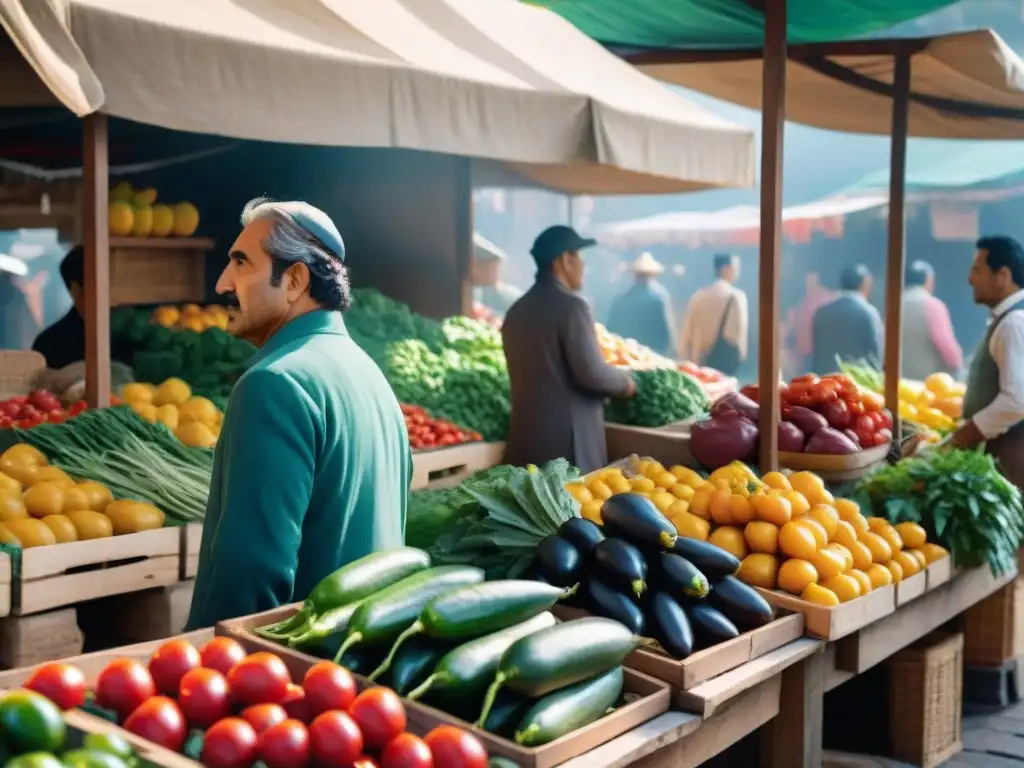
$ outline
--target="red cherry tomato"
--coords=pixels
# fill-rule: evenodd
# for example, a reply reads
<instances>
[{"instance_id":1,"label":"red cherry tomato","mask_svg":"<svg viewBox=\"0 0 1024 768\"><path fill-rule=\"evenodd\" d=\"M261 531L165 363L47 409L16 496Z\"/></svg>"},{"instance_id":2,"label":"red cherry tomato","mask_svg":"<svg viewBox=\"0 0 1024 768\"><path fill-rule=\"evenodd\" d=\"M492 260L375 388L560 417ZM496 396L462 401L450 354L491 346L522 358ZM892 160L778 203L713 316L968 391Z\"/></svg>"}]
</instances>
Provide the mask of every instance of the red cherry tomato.
<instances>
[{"instance_id":1,"label":"red cherry tomato","mask_svg":"<svg viewBox=\"0 0 1024 768\"><path fill-rule=\"evenodd\" d=\"M876 432L874 436L874 446L887 445L892 441L892 430L883 427Z\"/></svg>"},{"instance_id":2,"label":"red cherry tomato","mask_svg":"<svg viewBox=\"0 0 1024 768\"><path fill-rule=\"evenodd\" d=\"M357 688L353 677L349 671L334 662L323 661L314 665L305 674L302 685L310 715L314 717L323 712L333 709L347 711L357 695Z\"/></svg>"},{"instance_id":3,"label":"red cherry tomato","mask_svg":"<svg viewBox=\"0 0 1024 768\"><path fill-rule=\"evenodd\" d=\"M381 756L382 768L433 768L435 764L430 748L421 738L409 733L403 733L388 743ZM443 764L437 763L438 767Z\"/></svg>"},{"instance_id":4,"label":"red cherry tomato","mask_svg":"<svg viewBox=\"0 0 1024 768\"><path fill-rule=\"evenodd\" d=\"M273 654L265 652L257 652L246 657L229 671L228 678L233 698L242 705L248 705L264 703L282 703L288 694L288 687L291 681L287 668L282 660Z\"/></svg>"},{"instance_id":5,"label":"red cherry tomato","mask_svg":"<svg viewBox=\"0 0 1024 768\"><path fill-rule=\"evenodd\" d=\"M280 703L289 718L297 720L308 725L314 717L309 708L304 689L300 686L293 683L288 683L287 690L284 698Z\"/></svg>"},{"instance_id":6,"label":"red cherry tomato","mask_svg":"<svg viewBox=\"0 0 1024 768\"><path fill-rule=\"evenodd\" d=\"M145 701L156 695L155 684L147 668L138 661L126 658L118 658L111 662L97 677L95 689L97 703L104 708L112 710L123 720Z\"/></svg>"},{"instance_id":7,"label":"red cherry tomato","mask_svg":"<svg viewBox=\"0 0 1024 768\"><path fill-rule=\"evenodd\" d=\"M316 716L309 728L309 734L312 758L315 763L323 768L348 768L362 753L364 745L363 735L354 720L344 711L328 711Z\"/></svg>"},{"instance_id":8,"label":"red cherry tomato","mask_svg":"<svg viewBox=\"0 0 1024 768\"><path fill-rule=\"evenodd\" d=\"M891 412L887 410L883 410L878 413L880 421L880 427L892 430L893 420Z\"/></svg>"},{"instance_id":9,"label":"red cherry tomato","mask_svg":"<svg viewBox=\"0 0 1024 768\"><path fill-rule=\"evenodd\" d=\"M181 678L178 700L183 713L189 725L198 728L204 728L231 714L231 705L228 682L222 674L214 670L199 667L188 672Z\"/></svg>"},{"instance_id":10,"label":"red cherry tomato","mask_svg":"<svg viewBox=\"0 0 1024 768\"><path fill-rule=\"evenodd\" d=\"M272 726L289 718L283 707L277 704L259 704L244 709L241 713L241 717L247 721L253 727L257 734L261 734Z\"/></svg>"},{"instance_id":11,"label":"red cherry tomato","mask_svg":"<svg viewBox=\"0 0 1024 768\"><path fill-rule=\"evenodd\" d=\"M22 687L40 694L51 700L55 705L62 709L69 709L81 706L85 700L86 687L84 674L77 668L67 664L52 662L40 666L33 671Z\"/></svg>"},{"instance_id":12,"label":"red cherry tomato","mask_svg":"<svg viewBox=\"0 0 1024 768\"><path fill-rule=\"evenodd\" d=\"M182 677L191 670L201 666L200 654L191 643L183 640L172 640L162 645L150 659L149 664L149 671L159 692L171 696L177 696Z\"/></svg>"},{"instance_id":13,"label":"red cherry tomato","mask_svg":"<svg viewBox=\"0 0 1024 768\"><path fill-rule=\"evenodd\" d=\"M132 733L173 751L180 751L184 744L186 735L186 725L184 717L178 706L172 699L162 696L153 696L140 705L125 721L124 728Z\"/></svg>"},{"instance_id":14,"label":"red cherry tomato","mask_svg":"<svg viewBox=\"0 0 1024 768\"><path fill-rule=\"evenodd\" d=\"M845 399L846 404L849 411L855 418L865 413L865 407L863 401L858 397L855 396Z\"/></svg>"},{"instance_id":15,"label":"red cherry tomato","mask_svg":"<svg viewBox=\"0 0 1024 768\"><path fill-rule=\"evenodd\" d=\"M251 725L243 719L235 717L228 717L217 722L207 730L204 737L201 758L202 764L211 768L248 768L255 761L258 739L257 734Z\"/></svg>"},{"instance_id":16,"label":"red cherry tomato","mask_svg":"<svg viewBox=\"0 0 1024 768\"><path fill-rule=\"evenodd\" d=\"M200 652L202 666L219 672L226 676L232 668L246 657L246 653L243 647L235 640L225 637L215 637L203 646Z\"/></svg>"},{"instance_id":17,"label":"red cherry tomato","mask_svg":"<svg viewBox=\"0 0 1024 768\"><path fill-rule=\"evenodd\" d=\"M811 373L795 377L791 380L791 384L805 384L813 386L817 384L822 380L815 374Z\"/></svg>"},{"instance_id":18,"label":"red cherry tomato","mask_svg":"<svg viewBox=\"0 0 1024 768\"><path fill-rule=\"evenodd\" d=\"M362 755L352 764L351 768L380 768L379 764L370 756Z\"/></svg>"},{"instance_id":19,"label":"red cherry tomato","mask_svg":"<svg viewBox=\"0 0 1024 768\"><path fill-rule=\"evenodd\" d=\"M379 750L405 730L407 722L406 714L399 697L392 690L380 687L366 689L356 697L348 711L362 731L367 751Z\"/></svg>"},{"instance_id":20,"label":"red cherry tomato","mask_svg":"<svg viewBox=\"0 0 1024 768\"><path fill-rule=\"evenodd\" d=\"M425 742L430 749L436 766L447 768L486 768L487 762L487 753L481 742L477 738L463 730L452 726L441 726L431 731L425 738Z\"/></svg>"},{"instance_id":21,"label":"red cherry tomato","mask_svg":"<svg viewBox=\"0 0 1024 768\"><path fill-rule=\"evenodd\" d=\"M295 720L289 719L271 727L260 736L257 749L257 756L270 768L304 768L310 763L310 740L308 731L305 725Z\"/></svg>"}]
</instances>

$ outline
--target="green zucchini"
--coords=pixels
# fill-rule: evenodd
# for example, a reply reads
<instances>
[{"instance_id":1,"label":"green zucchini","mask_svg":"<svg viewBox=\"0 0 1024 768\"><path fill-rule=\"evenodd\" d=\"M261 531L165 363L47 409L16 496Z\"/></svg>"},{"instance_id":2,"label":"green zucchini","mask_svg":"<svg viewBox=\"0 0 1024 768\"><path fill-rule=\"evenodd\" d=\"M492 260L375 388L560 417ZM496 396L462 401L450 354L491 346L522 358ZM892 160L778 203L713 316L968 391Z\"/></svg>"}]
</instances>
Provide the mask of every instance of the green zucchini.
<instances>
[{"instance_id":1,"label":"green zucchini","mask_svg":"<svg viewBox=\"0 0 1024 768\"><path fill-rule=\"evenodd\" d=\"M513 738L517 727L534 702L530 699L508 691L503 691L499 693L484 725L486 731L505 738Z\"/></svg>"},{"instance_id":2,"label":"green zucchini","mask_svg":"<svg viewBox=\"0 0 1024 768\"><path fill-rule=\"evenodd\" d=\"M422 633L434 639L454 641L472 639L508 628L548 610L561 598L572 594L576 589L566 590L536 581L518 580L505 580L484 583L451 590L432 599L424 608L420 616L396 640L389 655L378 669L369 677L373 681L386 672L395 653L407 639Z\"/></svg>"},{"instance_id":3,"label":"green zucchini","mask_svg":"<svg viewBox=\"0 0 1024 768\"><path fill-rule=\"evenodd\" d=\"M641 645L652 645L655 641L636 636L619 622L602 618L585 618L563 623L520 639L511 645L503 655L493 682L488 689L481 714L477 721L478 726L485 722L498 691L507 686L517 693L536 698L603 673L621 664L628 655Z\"/></svg>"},{"instance_id":4,"label":"green zucchini","mask_svg":"<svg viewBox=\"0 0 1024 768\"><path fill-rule=\"evenodd\" d=\"M515 733L515 740L518 744L530 747L543 745L596 721L618 702L622 694L624 675L620 665L596 677L567 687L550 694L535 703L522 719Z\"/></svg>"},{"instance_id":5,"label":"green zucchini","mask_svg":"<svg viewBox=\"0 0 1024 768\"><path fill-rule=\"evenodd\" d=\"M336 662L354 674L365 676L378 666L384 654L381 648L365 647L357 647L348 651Z\"/></svg>"},{"instance_id":6,"label":"green zucchini","mask_svg":"<svg viewBox=\"0 0 1024 768\"><path fill-rule=\"evenodd\" d=\"M488 760L486 768L519 768L518 764L515 763L507 758L499 756L491 756Z\"/></svg>"},{"instance_id":7,"label":"green zucchini","mask_svg":"<svg viewBox=\"0 0 1024 768\"><path fill-rule=\"evenodd\" d=\"M503 655L515 642L534 633L554 627L556 622L552 614L545 612L517 625L458 646L450 651L439 661L430 677L406 696L416 701L429 691L443 698L477 702L481 701L493 679Z\"/></svg>"},{"instance_id":8,"label":"green zucchini","mask_svg":"<svg viewBox=\"0 0 1024 768\"><path fill-rule=\"evenodd\" d=\"M373 645L383 645L391 643L416 620L427 603L435 597L456 588L482 582L486 576L481 569L467 566L443 566L425 570L408 577L373 595L358 607L348 624L345 640L339 649L336 659L340 657L354 645L363 642Z\"/></svg>"},{"instance_id":9,"label":"green zucchini","mask_svg":"<svg viewBox=\"0 0 1024 768\"><path fill-rule=\"evenodd\" d=\"M389 677L390 687L403 697L411 690L425 682L439 662L450 649L450 645L443 645L422 637L412 639L402 647L392 661Z\"/></svg>"}]
</instances>

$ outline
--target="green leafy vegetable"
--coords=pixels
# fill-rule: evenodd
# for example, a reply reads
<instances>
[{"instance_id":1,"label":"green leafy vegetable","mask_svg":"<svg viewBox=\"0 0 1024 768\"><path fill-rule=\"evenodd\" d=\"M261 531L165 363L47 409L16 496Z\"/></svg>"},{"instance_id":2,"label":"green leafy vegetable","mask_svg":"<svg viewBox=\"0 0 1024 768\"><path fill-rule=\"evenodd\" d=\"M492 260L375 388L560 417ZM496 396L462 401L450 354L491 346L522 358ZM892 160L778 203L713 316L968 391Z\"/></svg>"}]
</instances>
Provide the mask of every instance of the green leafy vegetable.
<instances>
[{"instance_id":1,"label":"green leafy vegetable","mask_svg":"<svg viewBox=\"0 0 1024 768\"><path fill-rule=\"evenodd\" d=\"M629 399L614 399L606 406L605 417L608 422L644 427L658 427L690 418L705 412L710 405L703 388L696 379L680 371L668 369L639 370L633 373L637 389L635 396Z\"/></svg>"}]
</instances>

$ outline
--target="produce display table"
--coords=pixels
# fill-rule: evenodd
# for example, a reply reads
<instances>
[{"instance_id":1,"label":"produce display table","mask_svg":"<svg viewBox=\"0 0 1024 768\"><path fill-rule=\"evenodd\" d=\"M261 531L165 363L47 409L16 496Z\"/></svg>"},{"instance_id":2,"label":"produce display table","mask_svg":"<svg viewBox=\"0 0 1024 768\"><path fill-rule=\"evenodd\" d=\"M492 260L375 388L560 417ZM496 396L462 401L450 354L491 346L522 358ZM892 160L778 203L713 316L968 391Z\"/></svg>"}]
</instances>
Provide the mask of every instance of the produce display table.
<instances>
[{"instance_id":1,"label":"produce display table","mask_svg":"<svg viewBox=\"0 0 1024 768\"><path fill-rule=\"evenodd\" d=\"M475 472L501 464L505 449L505 442L471 443L434 450L413 453L413 467L412 490L427 488L444 488L456 486Z\"/></svg>"}]
</instances>

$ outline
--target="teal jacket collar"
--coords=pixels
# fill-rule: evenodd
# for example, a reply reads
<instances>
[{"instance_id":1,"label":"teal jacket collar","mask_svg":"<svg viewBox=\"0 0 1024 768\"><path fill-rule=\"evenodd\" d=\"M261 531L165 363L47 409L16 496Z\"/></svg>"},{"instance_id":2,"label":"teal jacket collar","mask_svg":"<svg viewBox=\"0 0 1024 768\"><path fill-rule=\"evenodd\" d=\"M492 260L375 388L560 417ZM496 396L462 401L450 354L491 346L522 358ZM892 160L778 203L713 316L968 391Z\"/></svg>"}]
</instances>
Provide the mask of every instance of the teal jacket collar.
<instances>
[{"instance_id":1,"label":"teal jacket collar","mask_svg":"<svg viewBox=\"0 0 1024 768\"><path fill-rule=\"evenodd\" d=\"M310 336L324 334L329 335L348 336L347 329L341 313L337 311L316 310L291 320L279 329L257 352L250 361L250 366L257 363L291 342Z\"/></svg>"}]
</instances>

